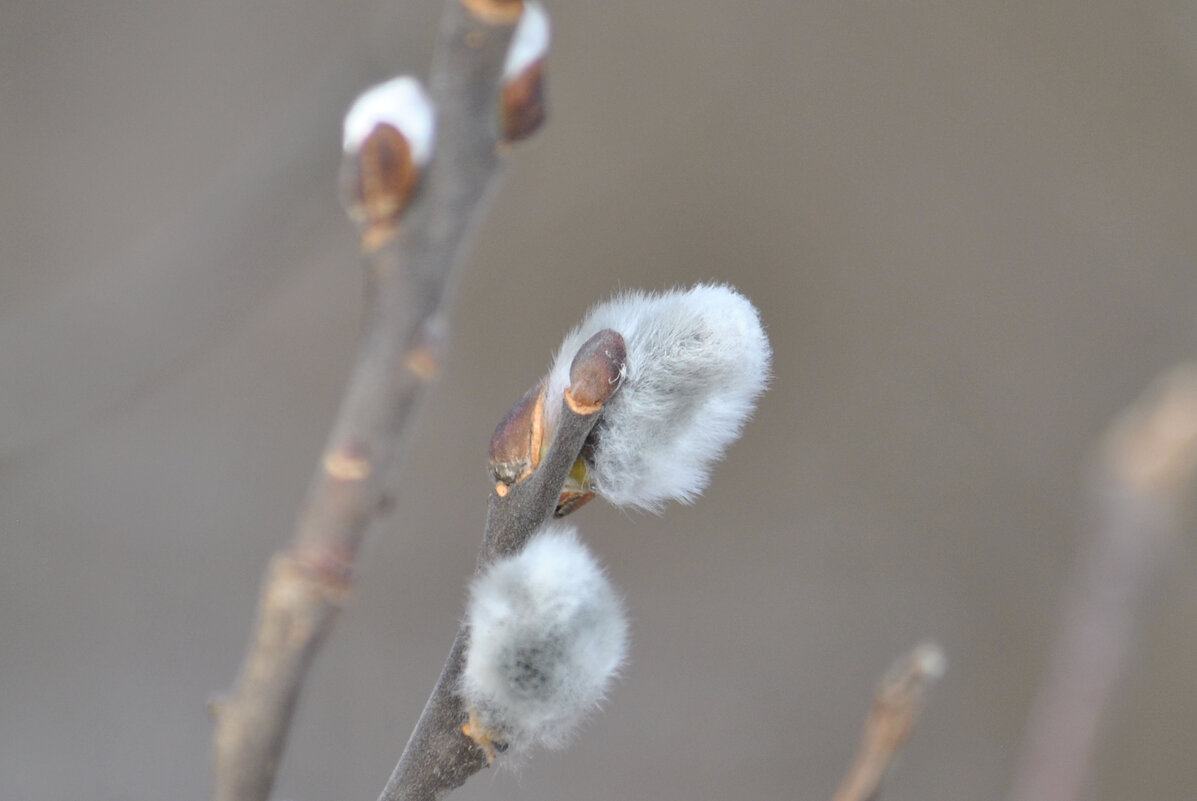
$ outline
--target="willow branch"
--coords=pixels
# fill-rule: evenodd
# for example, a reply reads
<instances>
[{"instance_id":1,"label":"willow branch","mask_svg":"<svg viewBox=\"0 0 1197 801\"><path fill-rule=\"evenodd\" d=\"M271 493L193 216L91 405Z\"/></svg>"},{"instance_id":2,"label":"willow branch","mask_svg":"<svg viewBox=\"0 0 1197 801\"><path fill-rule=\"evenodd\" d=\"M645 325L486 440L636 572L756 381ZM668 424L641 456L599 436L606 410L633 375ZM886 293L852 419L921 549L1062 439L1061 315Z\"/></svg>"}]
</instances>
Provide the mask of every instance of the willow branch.
<instances>
[{"instance_id":1,"label":"willow branch","mask_svg":"<svg viewBox=\"0 0 1197 801\"><path fill-rule=\"evenodd\" d=\"M217 801L262 801L268 797L306 672L339 611L350 586L354 562L366 530L386 506L394 466L413 421L413 413L442 357L446 294L453 270L497 185L502 170L498 126L499 78L516 15L479 15L456 0L447 1L430 74L431 94L438 114L436 149L400 225L364 227L362 241L367 275L366 322L353 371L320 463L312 478L289 545L275 555L265 573L254 628L236 683L228 695L210 704L215 725L213 798Z\"/></svg>"},{"instance_id":2,"label":"willow branch","mask_svg":"<svg viewBox=\"0 0 1197 801\"><path fill-rule=\"evenodd\" d=\"M563 399L554 399L563 406L555 436L542 460L539 456L539 427L543 409L543 386L528 394L501 425L495 439L512 438L512 419L526 423L516 436L533 462L528 471L508 482L500 478L489 496L487 522L476 570L481 571L498 558L517 553L557 510L563 485L594 426L600 418L603 404L618 388L624 371L625 354L622 338L615 331L602 330L581 347L571 370L571 384ZM458 694L469 633L464 626L458 632L443 669L397 765L380 796L380 801L431 801L462 785L468 778L489 764L486 752L461 730L468 718Z\"/></svg>"},{"instance_id":3,"label":"willow branch","mask_svg":"<svg viewBox=\"0 0 1197 801\"><path fill-rule=\"evenodd\" d=\"M1111 425L1103 436L1091 482L1096 528L1083 544L1075 572L1066 591L1061 629L1050 654L1047 673L1029 716L1026 735L1009 797L1014 801L1064 801L1080 797L1097 738L1099 723L1132 642L1135 601L1177 536L1183 522L1186 498L1197 472L1197 365L1183 365L1165 375Z\"/></svg>"},{"instance_id":4,"label":"willow branch","mask_svg":"<svg viewBox=\"0 0 1197 801\"><path fill-rule=\"evenodd\" d=\"M945 657L937 646L924 644L901 657L889 669L877 688L873 708L867 720L857 754L832 801L871 801L878 797L881 783L898 749L908 738L925 703L927 690L942 675Z\"/></svg>"}]
</instances>

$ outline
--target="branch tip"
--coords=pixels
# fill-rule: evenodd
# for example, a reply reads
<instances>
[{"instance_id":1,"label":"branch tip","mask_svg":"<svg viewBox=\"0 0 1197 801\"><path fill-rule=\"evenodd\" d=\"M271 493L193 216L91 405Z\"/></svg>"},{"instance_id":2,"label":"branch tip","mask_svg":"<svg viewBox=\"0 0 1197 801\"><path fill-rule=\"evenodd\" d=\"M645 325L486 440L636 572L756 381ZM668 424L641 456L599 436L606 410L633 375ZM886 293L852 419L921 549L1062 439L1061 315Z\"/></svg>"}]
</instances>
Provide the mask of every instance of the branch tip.
<instances>
[{"instance_id":1,"label":"branch tip","mask_svg":"<svg viewBox=\"0 0 1197 801\"><path fill-rule=\"evenodd\" d=\"M924 643L896 661L886 673L876 691L876 704L884 709L883 714L892 718L896 725L884 727L896 737L895 747L908 737L914 722L924 705L927 691L943 674L946 668L946 659L941 648L933 643Z\"/></svg>"},{"instance_id":2,"label":"branch tip","mask_svg":"<svg viewBox=\"0 0 1197 801\"><path fill-rule=\"evenodd\" d=\"M884 695L911 696L922 692L942 676L946 670L946 658L941 648L937 644L929 642L921 644L892 664L879 686L879 693Z\"/></svg>"},{"instance_id":3,"label":"branch tip","mask_svg":"<svg viewBox=\"0 0 1197 801\"><path fill-rule=\"evenodd\" d=\"M1170 503L1179 503L1181 494L1192 484L1197 473L1197 363L1178 366L1161 377L1128 409L1117 419L1103 439L1100 451L1103 466L1117 481L1141 495L1158 498Z\"/></svg>"},{"instance_id":4,"label":"branch tip","mask_svg":"<svg viewBox=\"0 0 1197 801\"><path fill-rule=\"evenodd\" d=\"M834 797L834 801L872 801L877 798L881 783L898 749L909 737L925 703L927 690L944 674L946 660L942 649L934 643L924 643L896 660L885 673L875 692L873 708L867 720L856 756Z\"/></svg>"}]
</instances>

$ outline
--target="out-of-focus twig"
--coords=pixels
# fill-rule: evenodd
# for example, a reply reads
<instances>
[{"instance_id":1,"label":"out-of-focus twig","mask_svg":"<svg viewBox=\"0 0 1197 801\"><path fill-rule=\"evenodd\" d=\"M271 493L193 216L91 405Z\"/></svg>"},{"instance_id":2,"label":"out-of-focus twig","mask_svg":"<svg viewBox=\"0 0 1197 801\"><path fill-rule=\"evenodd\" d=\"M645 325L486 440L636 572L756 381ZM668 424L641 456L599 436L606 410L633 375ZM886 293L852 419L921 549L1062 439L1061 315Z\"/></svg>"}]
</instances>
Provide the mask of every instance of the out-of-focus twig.
<instances>
[{"instance_id":1,"label":"out-of-focus twig","mask_svg":"<svg viewBox=\"0 0 1197 801\"><path fill-rule=\"evenodd\" d=\"M874 706L866 722L858 752L832 801L871 801L877 798L881 783L897 751L910 735L925 702L927 690L943 673L945 666L944 654L936 644L922 644L900 658L891 666L876 689Z\"/></svg>"},{"instance_id":2,"label":"out-of-focus twig","mask_svg":"<svg viewBox=\"0 0 1197 801\"><path fill-rule=\"evenodd\" d=\"M511 36L523 6L520 2L447 1L430 74L431 96L437 112L437 139L434 156L401 223L391 228L372 226L361 233L367 272L366 322L355 367L319 466L312 479L289 546L274 556L266 572L251 640L233 690L210 705L215 724L213 798L217 801L263 801L269 794L304 678L350 587L354 561L367 528L387 505L388 482L421 396L439 364L445 331L444 308L452 271L498 183L502 165L499 125L500 77Z\"/></svg>"},{"instance_id":3,"label":"out-of-focus twig","mask_svg":"<svg viewBox=\"0 0 1197 801\"><path fill-rule=\"evenodd\" d=\"M1185 364L1162 376L1140 399L1113 422L1100 441L1091 481L1095 517L1093 534L1082 543L1077 566L1066 591L1061 629L1049 656L1047 672L1031 711L1009 798L1013 801L1069 801L1080 797L1097 737L1098 725L1131 644L1135 600L1175 538L1185 516L1186 501L1197 470L1197 365Z\"/></svg>"}]
</instances>

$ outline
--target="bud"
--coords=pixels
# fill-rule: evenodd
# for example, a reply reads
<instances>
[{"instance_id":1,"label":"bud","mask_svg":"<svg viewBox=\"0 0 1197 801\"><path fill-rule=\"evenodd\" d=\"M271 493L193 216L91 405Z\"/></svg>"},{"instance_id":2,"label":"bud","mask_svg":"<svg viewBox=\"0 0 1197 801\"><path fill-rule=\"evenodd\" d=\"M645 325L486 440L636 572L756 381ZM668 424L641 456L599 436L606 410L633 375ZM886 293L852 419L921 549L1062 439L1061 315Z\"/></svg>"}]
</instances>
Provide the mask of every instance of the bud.
<instances>
[{"instance_id":1,"label":"bud","mask_svg":"<svg viewBox=\"0 0 1197 801\"><path fill-rule=\"evenodd\" d=\"M432 104L417 80L406 75L372 88L359 96L345 117L343 143L345 157L342 175L344 200L349 214L365 231L378 226L391 230L418 187L422 171L431 158L435 133L435 118Z\"/></svg>"},{"instance_id":2,"label":"bud","mask_svg":"<svg viewBox=\"0 0 1197 801\"><path fill-rule=\"evenodd\" d=\"M598 563L580 542L573 528L548 526L532 538L518 555L496 562L472 583L467 617L469 636L460 692L471 719L462 730L493 758L499 752L523 753L533 746L562 747L578 724L599 704L625 656L627 625L620 601Z\"/></svg>"},{"instance_id":3,"label":"bud","mask_svg":"<svg viewBox=\"0 0 1197 801\"><path fill-rule=\"evenodd\" d=\"M753 304L730 287L723 285L698 285L690 289L659 293L628 292L592 309L583 323L565 338L546 381L545 441L551 441L560 416L560 399L571 383L570 365L585 341L604 328L621 333L627 353L622 388L604 403L602 415L563 491L563 500L595 492L616 505L628 505L656 511L669 499L690 503L707 485L711 466L739 434L769 380L771 349Z\"/></svg>"},{"instance_id":4,"label":"bud","mask_svg":"<svg viewBox=\"0 0 1197 801\"><path fill-rule=\"evenodd\" d=\"M544 386L539 384L530 390L507 414L497 427L492 437L488 464L495 482L508 486L517 483L537 468L542 454L544 403Z\"/></svg>"},{"instance_id":5,"label":"bud","mask_svg":"<svg viewBox=\"0 0 1197 801\"><path fill-rule=\"evenodd\" d=\"M544 81L544 64L550 42L550 27L549 18L543 6L534 0L527 0L509 47L503 72L500 100L502 137L505 142L514 142L528 138L542 125L546 116Z\"/></svg>"},{"instance_id":6,"label":"bud","mask_svg":"<svg viewBox=\"0 0 1197 801\"><path fill-rule=\"evenodd\" d=\"M603 329L588 339L575 354L569 369L570 386L566 390L566 399L577 414L591 414L601 409L606 401L619 389L626 374L626 347L620 334L610 329Z\"/></svg>"}]
</instances>

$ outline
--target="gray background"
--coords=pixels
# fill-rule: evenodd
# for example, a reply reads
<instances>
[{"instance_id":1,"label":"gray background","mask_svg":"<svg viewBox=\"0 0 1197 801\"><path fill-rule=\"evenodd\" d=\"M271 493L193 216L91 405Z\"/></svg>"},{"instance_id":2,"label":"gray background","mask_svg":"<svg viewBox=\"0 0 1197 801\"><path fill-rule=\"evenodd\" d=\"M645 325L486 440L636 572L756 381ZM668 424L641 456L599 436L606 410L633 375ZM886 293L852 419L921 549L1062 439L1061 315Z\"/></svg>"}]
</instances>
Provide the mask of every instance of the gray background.
<instances>
[{"instance_id":1,"label":"gray background","mask_svg":"<svg viewBox=\"0 0 1197 801\"><path fill-rule=\"evenodd\" d=\"M700 503L653 518L593 504L575 518L625 594L633 622L632 661L606 707L566 753L540 754L522 771L477 776L456 798L591 799L828 798L851 754L875 678L895 655L928 635L943 642L952 663L885 796L889 799L999 799L1004 792L1072 553L1085 526L1081 469L1096 432L1162 368L1197 352L1197 7L1187 0L915 3L552 3L551 124L520 152L460 281L450 359L420 422L394 515L373 533L356 592L311 677L280 778L280 799L375 798L431 688L459 617L484 513L486 443L496 421L545 368L558 339L592 302L619 288L730 280L758 303L777 354L774 386ZM265 559L284 541L338 399L357 330L361 285L353 235L334 198L341 116L357 91L376 80L428 64L437 2L8 2L0 15L0 798L22 800L204 798L209 777L205 698L232 681ZM1197 796L1197 557L1191 536L1179 544L1145 596L1137 645L1103 729L1093 799Z\"/></svg>"}]
</instances>

